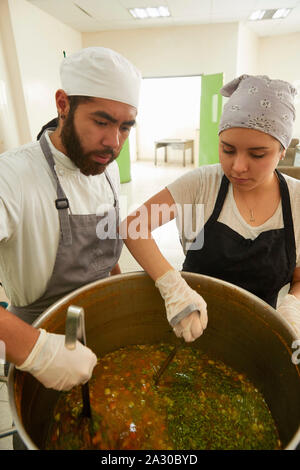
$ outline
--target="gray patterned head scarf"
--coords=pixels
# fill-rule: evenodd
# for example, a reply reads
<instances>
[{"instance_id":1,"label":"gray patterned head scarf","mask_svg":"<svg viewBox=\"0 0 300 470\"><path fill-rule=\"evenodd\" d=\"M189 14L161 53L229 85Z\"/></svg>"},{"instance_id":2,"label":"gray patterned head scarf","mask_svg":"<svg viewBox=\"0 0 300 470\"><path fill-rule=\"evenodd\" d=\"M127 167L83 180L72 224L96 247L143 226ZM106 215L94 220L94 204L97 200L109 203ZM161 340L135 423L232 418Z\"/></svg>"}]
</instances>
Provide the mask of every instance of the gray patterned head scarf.
<instances>
[{"instance_id":1,"label":"gray patterned head scarf","mask_svg":"<svg viewBox=\"0 0 300 470\"><path fill-rule=\"evenodd\" d=\"M282 144L284 148L287 148L292 138L293 127L293 123L295 119L295 111L293 100L297 90L290 83L280 80L272 80L266 76L257 76L243 75L226 84L220 91L220 94L226 97L230 97L224 107L219 126L219 134L224 130L235 127L239 127L255 129L271 135L277 139Z\"/></svg>"}]
</instances>

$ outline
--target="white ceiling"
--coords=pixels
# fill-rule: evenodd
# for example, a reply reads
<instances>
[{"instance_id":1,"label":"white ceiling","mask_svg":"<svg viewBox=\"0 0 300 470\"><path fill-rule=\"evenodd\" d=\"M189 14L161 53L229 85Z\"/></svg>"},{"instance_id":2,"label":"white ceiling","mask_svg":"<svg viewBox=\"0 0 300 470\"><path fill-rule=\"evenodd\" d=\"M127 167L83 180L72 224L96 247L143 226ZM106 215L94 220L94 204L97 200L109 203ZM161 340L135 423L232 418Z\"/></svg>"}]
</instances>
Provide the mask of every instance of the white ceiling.
<instances>
[{"instance_id":1,"label":"white ceiling","mask_svg":"<svg viewBox=\"0 0 300 470\"><path fill-rule=\"evenodd\" d=\"M189 25L234 22L244 22L260 36L265 36L300 32L300 0L27 0L49 14L78 31L85 32L106 31L110 30L167 26ZM162 5L168 6L172 16L167 18L135 20L128 11L129 8L139 7L160 6ZM268 20L256 22L248 21L250 13L258 9L275 9L277 8L294 8L287 18L280 20Z\"/></svg>"}]
</instances>

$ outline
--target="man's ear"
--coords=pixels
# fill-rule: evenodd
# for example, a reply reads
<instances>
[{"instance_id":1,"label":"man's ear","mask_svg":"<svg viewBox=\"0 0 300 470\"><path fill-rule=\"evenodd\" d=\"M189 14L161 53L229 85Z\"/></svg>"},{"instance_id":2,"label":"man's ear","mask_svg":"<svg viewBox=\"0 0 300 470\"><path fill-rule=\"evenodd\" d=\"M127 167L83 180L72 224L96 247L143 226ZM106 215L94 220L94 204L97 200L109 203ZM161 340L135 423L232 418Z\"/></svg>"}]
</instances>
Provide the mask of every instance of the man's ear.
<instances>
[{"instance_id":1,"label":"man's ear","mask_svg":"<svg viewBox=\"0 0 300 470\"><path fill-rule=\"evenodd\" d=\"M65 119L68 114L70 107L70 105L68 97L64 90L60 89L58 90L57 90L55 95L57 111L60 119Z\"/></svg>"}]
</instances>

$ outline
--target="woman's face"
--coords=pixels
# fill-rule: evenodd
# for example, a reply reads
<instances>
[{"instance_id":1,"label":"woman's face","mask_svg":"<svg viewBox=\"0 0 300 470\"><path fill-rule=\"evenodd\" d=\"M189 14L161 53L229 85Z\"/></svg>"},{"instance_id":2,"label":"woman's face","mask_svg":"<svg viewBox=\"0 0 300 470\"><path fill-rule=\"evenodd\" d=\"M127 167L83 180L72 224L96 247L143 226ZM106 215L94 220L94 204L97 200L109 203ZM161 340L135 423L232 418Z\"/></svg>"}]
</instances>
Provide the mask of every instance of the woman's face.
<instances>
[{"instance_id":1,"label":"woman's face","mask_svg":"<svg viewBox=\"0 0 300 470\"><path fill-rule=\"evenodd\" d=\"M219 158L225 175L234 186L241 190L250 190L262 185L271 181L274 175L274 171L280 159L284 156L285 152L282 148L278 140L263 132L247 128L230 128L220 133L219 140Z\"/></svg>"}]
</instances>

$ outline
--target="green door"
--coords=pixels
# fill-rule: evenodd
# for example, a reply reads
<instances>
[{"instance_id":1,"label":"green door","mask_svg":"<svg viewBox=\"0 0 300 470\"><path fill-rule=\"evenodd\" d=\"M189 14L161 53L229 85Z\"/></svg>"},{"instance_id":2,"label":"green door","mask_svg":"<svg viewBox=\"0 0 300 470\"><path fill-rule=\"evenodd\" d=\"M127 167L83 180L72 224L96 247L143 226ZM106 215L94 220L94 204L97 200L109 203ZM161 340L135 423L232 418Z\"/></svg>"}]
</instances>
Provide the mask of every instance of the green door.
<instances>
[{"instance_id":1,"label":"green door","mask_svg":"<svg viewBox=\"0 0 300 470\"><path fill-rule=\"evenodd\" d=\"M131 170L130 157L129 142L128 138L127 138L117 159L116 160L118 164L119 168L120 176L120 182L122 183L126 183L131 181Z\"/></svg>"},{"instance_id":2,"label":"green door","mask_svg":"<svg viewBox=\"0 0 300 470\"><path fill-rule=\"evenodd\" d=\"M201 76L201 92L200 115L199 151L199 166L217 163L219 162L218 151L218 126L222 111L222 97L219 92L223 85L223 73L207 75Z\"/></svg>"}]
</instances>

